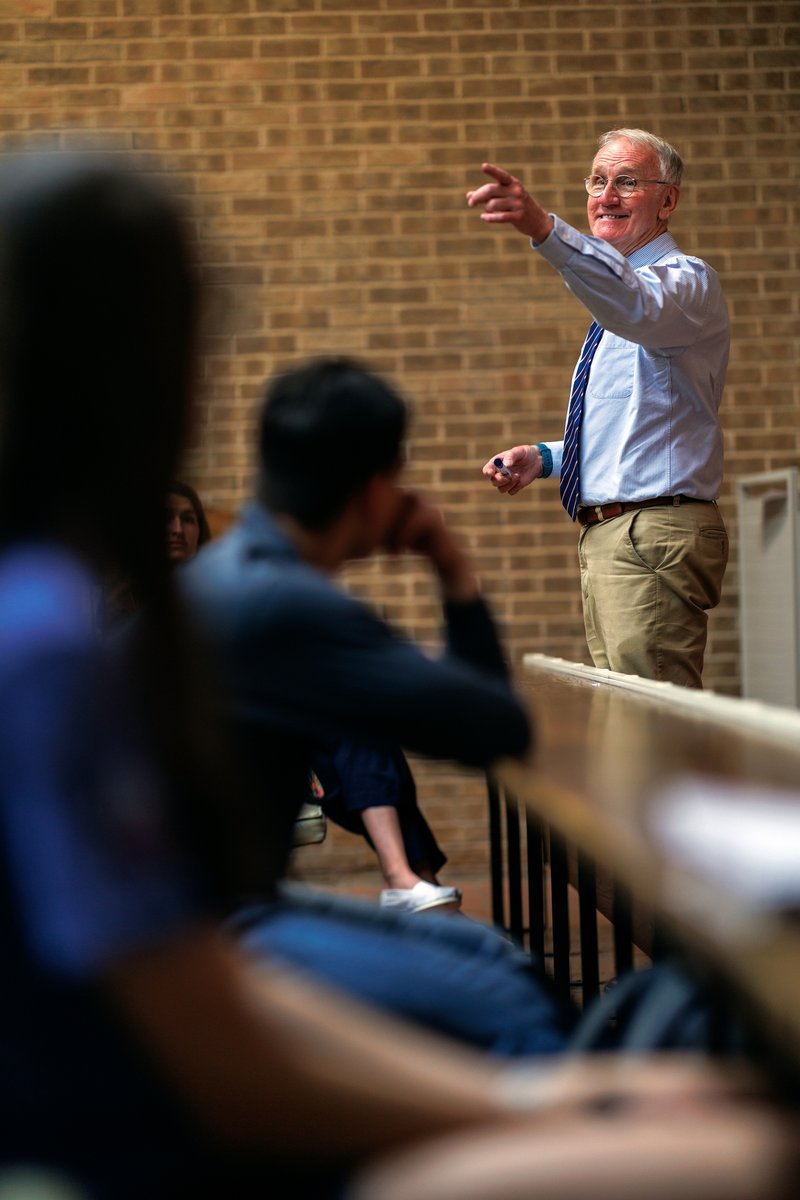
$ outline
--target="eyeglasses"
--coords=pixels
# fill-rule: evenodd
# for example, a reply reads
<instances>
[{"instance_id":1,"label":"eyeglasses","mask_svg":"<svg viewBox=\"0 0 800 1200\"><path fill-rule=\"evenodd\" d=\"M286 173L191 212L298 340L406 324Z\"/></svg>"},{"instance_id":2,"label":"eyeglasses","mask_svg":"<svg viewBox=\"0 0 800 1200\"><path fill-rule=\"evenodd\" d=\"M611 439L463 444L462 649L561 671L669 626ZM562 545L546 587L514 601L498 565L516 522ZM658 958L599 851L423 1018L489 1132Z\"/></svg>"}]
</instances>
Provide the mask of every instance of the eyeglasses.
<instances>
[{"instance_id":1,"label":"eyeglasses","mask_svg":"<svg viewBox=\"0 0 800 1200\"><path fill-rule=\"evenodd\" d=\"M629 197L635 192L637 188L646 184L668 184L669 181L657 179L639 179L626 175L618 175L610 184L619 197ZM599 196L603 193L609 182L605 177L598 175L592 175L584 179L586 191L591 196Z\"/></svg>"}]
</instances>

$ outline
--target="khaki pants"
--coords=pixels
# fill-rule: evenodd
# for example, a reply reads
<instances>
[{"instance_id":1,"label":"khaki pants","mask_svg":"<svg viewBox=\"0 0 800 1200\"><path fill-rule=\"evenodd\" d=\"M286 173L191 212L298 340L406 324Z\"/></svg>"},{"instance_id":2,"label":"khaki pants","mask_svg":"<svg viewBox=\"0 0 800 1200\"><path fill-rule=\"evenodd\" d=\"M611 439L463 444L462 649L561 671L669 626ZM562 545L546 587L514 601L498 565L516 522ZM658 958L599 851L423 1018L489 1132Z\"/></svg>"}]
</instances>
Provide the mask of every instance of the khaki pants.
<instances>
[{"instance_id":1,"label":"khaki pants","mask_svg":"<svg viewBox=\"0 0 800 1200\"><path fill-rule=\"evenodd\" d=\"M579 542L584 618L588 645L595 665L616 671L700 688L707 633L707 610L718 604L728 556L728 539L723 521L715 503L689 503L635 510L582 529Z\"/></svg>"}]
</instances>

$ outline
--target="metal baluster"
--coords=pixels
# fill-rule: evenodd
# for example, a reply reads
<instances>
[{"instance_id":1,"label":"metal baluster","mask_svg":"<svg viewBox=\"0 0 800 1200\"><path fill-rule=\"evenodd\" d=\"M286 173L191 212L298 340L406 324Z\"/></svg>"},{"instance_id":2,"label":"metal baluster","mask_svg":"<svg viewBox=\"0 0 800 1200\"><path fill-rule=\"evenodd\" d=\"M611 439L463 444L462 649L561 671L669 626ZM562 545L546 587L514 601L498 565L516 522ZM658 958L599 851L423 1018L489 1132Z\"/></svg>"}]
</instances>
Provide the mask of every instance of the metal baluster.
<instances>
[{"instance_id":1,"label":"metal baluster","mask_svg":"<svg viewBox=\"0 0 800 1200\"><path fill-rule=\"evenodd\" d=\"M570 969L570 937L568 891L568 873L566 847L564 840L550 830L549 837L550 859L550 881L552 910L553 964L556 989L562 999L567 1000L570 995L571 976Z\"/></svg>"},{"instance_id":2,"label":"metal baluster","mask_svg":"<svg viewBox=\"0 0 800 1200\"><path fill-rule=\"evenodd\" d=\"M519 805L517 800L506 791L505 800L509 917L508 930L513 940L521 946L524 941L524 930L522 896L522 873Z\"/></svg>"},{"instance_id":3,"label":"metal baluster","mask_svg":"<svg viewBox=\"0 0 800 1200\"><path fill-rule=\"evenodd\" d=\"M594 865L586 856L578 854L578 881L582 994L584 1008L599 992L599 952L597 922L597 899L596 876Z\"/></svg>"},{"instance_id":4,"label":"metal baluster","mask_svg":"<svg viewBox=\"0 0 800 1200\"><path fill-rule=\"evenodd\" d=\"M500 793L497 783L491 776L487 776L490 868L491 906L493 923L501 929L506 929L503 884L503 849Z\"/></svg>"},{"instance_id":5,"label":"metal baluster","mask_svg":"<svg viewBox=\"0 0 800 1200\"><path fill-rule=\"evenodd\" d=\"M541 822L531 814L526 813L527 852L528 905L529 917L529 942L531 954L540 965L544 963L545 947L545 882L544 859L544 830Z\"/></svg>"},{"instance_id":6,"label":"metal baluster","mask_svg":"<svg viewBox=\"0 0 800 1200\"><path fill-rule=\"evenodd\" d=\"M627 892L615 881L612 906L614 943L614 954L616 975L620 976L631 969L633 965L633 920L631 900Z\"/></svg>"}]
</instances>

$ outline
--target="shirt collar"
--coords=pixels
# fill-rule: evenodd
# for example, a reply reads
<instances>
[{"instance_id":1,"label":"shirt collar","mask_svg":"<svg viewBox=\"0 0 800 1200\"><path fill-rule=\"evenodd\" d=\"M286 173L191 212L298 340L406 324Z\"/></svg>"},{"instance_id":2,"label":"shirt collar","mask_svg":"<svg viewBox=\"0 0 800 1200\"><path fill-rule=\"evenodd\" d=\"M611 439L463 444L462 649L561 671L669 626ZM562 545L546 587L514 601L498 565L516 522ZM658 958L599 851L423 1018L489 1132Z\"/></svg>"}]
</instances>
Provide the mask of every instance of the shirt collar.
<instances>
[{"instance_id":1,"label":"shirt collar","mask_svg":"<svg viewBox=\"0 0 800 1200\"><path fill-rule=\"evenodd\" d=\"M299 558L296 548L263 504L256 500L250 500L243 506L240 521L244 534L251 546L257 546L260 551L268 553L270 557L278 557L295 559Z\"/></svg>"},{"instance_id":2,"label":"shirt collar","mask_svg":"<svg viewBox=\"0 0 800 1200\"><path fill-rule=\"evenodd\" d=\"M651 265L670 252L677 250L677 244L669 231L665 231L649 242L633 251L627 261L633 269L644 266Z\"/></svg>"}]
</instances>

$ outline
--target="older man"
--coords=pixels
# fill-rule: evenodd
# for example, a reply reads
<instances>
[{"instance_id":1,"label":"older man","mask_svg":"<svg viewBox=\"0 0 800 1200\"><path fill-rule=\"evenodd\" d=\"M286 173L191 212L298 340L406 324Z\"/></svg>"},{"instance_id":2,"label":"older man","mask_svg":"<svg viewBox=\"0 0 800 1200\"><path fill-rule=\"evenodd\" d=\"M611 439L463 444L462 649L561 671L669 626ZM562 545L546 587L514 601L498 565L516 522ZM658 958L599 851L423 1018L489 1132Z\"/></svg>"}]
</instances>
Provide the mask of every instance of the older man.
<instances>
[{"instance_id":1,"label":"older man","mask_svg":"<svg viewBox=\"0 0 800 1200\"><path fill-rule=\"evenodd\" d=\"M717 275L705 261L681 252L667 227L679 201L682 161L672 146L642 129L616 129L602 135L586 184L589 237L545 210L515 176L489 163L482 168L492 181L467 194L468 205L482 208L481 219L490 224L509 224L530 238L534 250L556 269L593 318L574 376L563 442L520 444L492 456L482 472L500 492L513 496L538 478L559 477L563 507L581 527L579 550L586 635L594 664L620 671L700 688L707 631L707 611L718 603L728 553L727 534L716 504L722 479L723 449L718 413L729 354L729 319Z\"/></svg>"}]
</instances>

